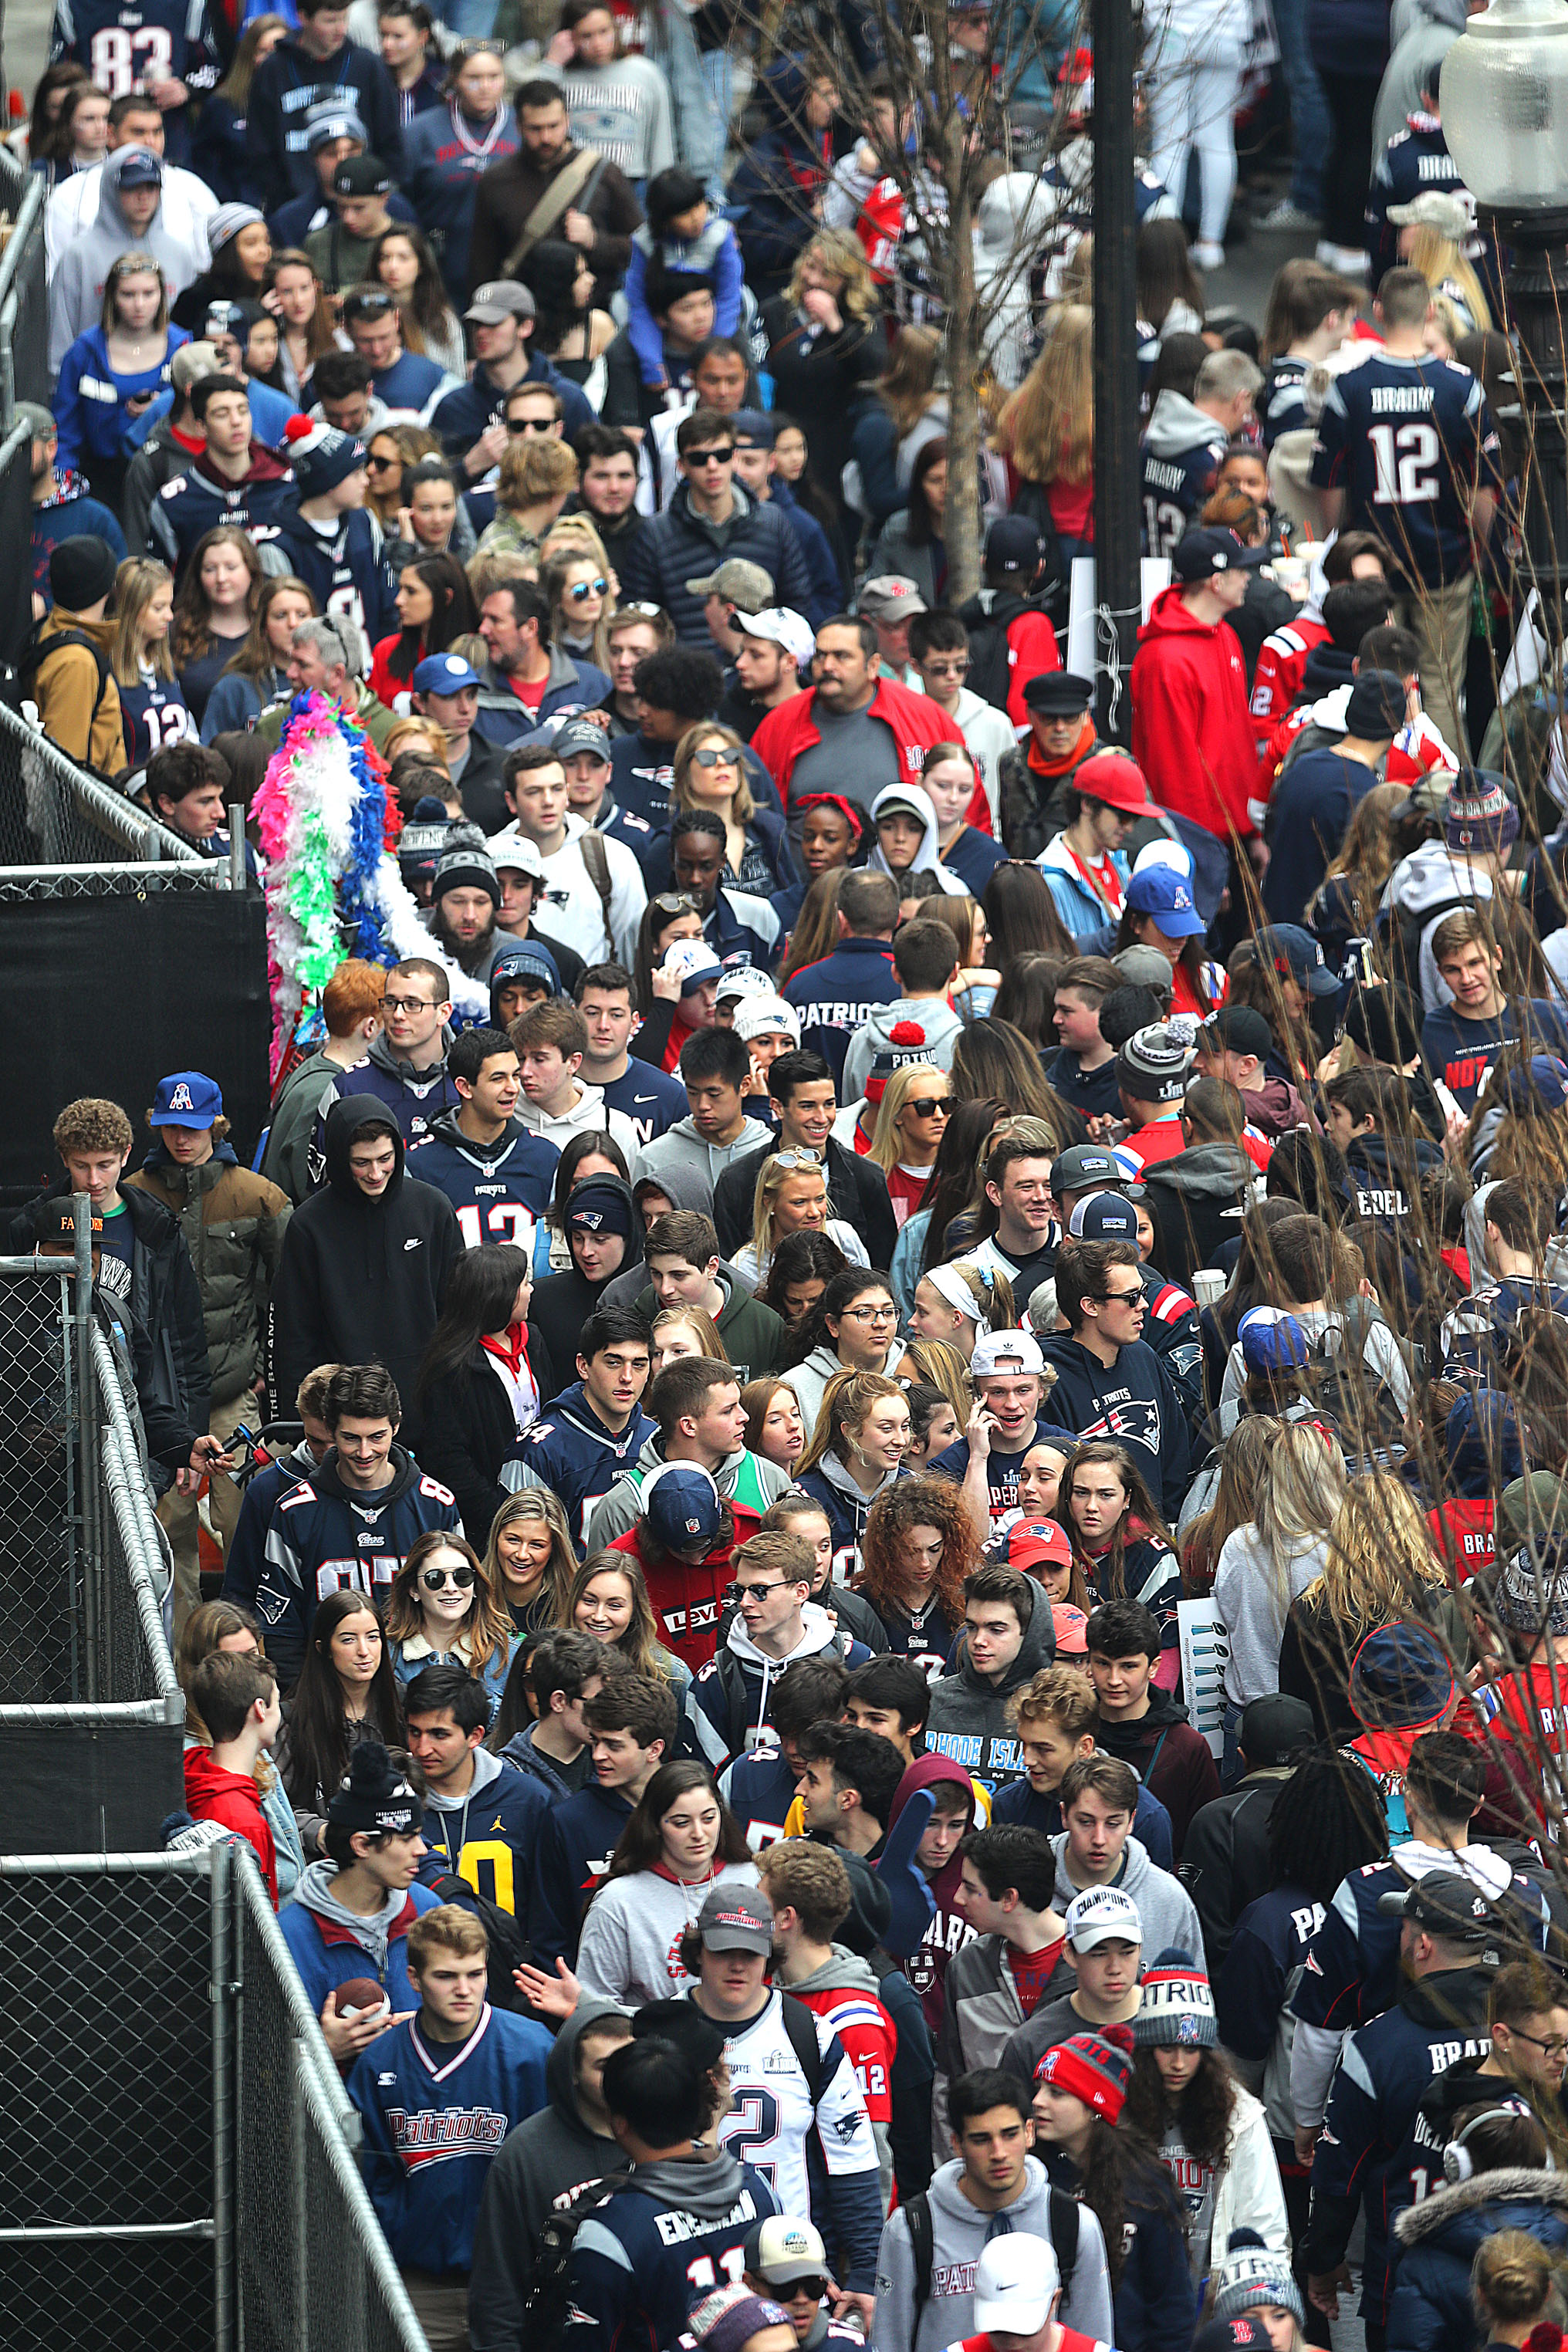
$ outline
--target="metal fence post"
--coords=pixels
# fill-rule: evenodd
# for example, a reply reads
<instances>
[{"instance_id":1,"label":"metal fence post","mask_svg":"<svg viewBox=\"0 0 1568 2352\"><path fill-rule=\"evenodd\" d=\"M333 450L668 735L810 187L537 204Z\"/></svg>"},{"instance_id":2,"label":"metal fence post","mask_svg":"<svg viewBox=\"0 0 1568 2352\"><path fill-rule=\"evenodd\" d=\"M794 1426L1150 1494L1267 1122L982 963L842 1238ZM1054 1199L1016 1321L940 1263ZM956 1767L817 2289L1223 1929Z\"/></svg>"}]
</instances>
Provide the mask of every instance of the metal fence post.
<instances>
[{"instance_id":1,"label":"metal fence post","mask_svg":"<svg viewBox=\"0 0 1568 2352\"><path fill-rule=\"evenodd\" d=\"M213 2051L215 2291L214 2352L233 2352L237 2342L237 2297L234 2237L236 2222L236 2135L237 2113L235 2079L235 2002L237 1990L234 1963L237 1937L232 1848L222 1843L209 1849L212 1873L212 1927L209 1993L213 2008Z\"/></svg>"},{"instance_id":2,"label":"metal fence post","mask_svg":"<svg viewBox=\"0 0 1568 2352\"><path fill-rule=\"evenodd\" d=\"M244 892L247 882L247 841L245 833L246 809L244 803L235 803L228 805L229 853L228 887L234 891Z\"/></svg>"},{"instance_id":3,"label":"metal fence post","mask_svg":"<svg viewBox=\"0 0 1568 2352\"><path fill-rule=\"evenodd\" d=\"M76 1265L73 1318L77 1358L75 1389L78 1411L82 1492L86 1506L82 1555L74 1565L73 1587L81 1593L85 1696L90 1705L100 1701L100 1584L103 1553L96 1504L100 1491L100 1439L91 1347L91 1202L87 1193L73 1194L73 1223Z\"/></svg>"}]
</instances>

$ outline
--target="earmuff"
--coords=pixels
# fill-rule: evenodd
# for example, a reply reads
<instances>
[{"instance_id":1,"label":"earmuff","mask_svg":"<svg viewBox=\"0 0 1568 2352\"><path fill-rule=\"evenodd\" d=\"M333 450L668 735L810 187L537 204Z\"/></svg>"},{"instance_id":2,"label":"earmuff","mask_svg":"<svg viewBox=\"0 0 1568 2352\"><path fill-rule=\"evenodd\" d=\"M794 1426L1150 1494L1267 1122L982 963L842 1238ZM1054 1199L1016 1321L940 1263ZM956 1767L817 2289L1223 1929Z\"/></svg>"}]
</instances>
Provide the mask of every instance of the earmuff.
<instances>
[{"instance_id":1,"label":"earmuff","mask_svg":"<svg viewBox=\"0 0 1568 2352\"><path fill-rule=\"evenodd\" d=\"M1443 2153L1443 2176L1449 2184L1457 2185L1473 2179L1475 2172L1474 2162L1466 2143L1480 2126L1492 2121L1505 2121L1532 2115L1525 2103L1516 2101L1487 2109L1475 2116L1446 2147Z\"/></svg>"}]
</instances>

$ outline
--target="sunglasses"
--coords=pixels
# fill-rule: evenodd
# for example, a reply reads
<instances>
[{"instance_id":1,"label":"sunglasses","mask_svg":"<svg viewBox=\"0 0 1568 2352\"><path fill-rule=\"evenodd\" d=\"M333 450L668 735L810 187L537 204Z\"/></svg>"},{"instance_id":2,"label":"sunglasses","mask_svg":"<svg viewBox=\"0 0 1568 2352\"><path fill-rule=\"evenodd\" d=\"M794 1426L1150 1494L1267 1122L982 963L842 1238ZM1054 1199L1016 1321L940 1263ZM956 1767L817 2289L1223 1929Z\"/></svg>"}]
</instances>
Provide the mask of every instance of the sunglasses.
<instances>
[{"instance_id":1,"label":"sunglasses","mask_svg":"<svg viewBox=\"0 0 1568 2352\"><path fill-rule=\"evenodd\" d=\"M661 914L670 916L687 913L696 914L700 911L692 898L688 894L675 893L662 893L655 896L649 902L651 908Z\"/></svg>"},{"instance_id":2,"label":"sunglasses","mask_svg":"<svg viewBox=\"0 0 1568 2352\"><path fill-rule=\"evenodd\" d=\"M713 464L726 465L733 462L735 452L733 446L689 449L682 453L685 460L691 467L700 468Z\"/></svg>"},{"instance_id":3,"label":"sunglasses","mask_svg":"<svg viewBox=\"0 0 1568 2352\"><path fill-rule=\"evenodd\" d=\"M806 2295L820 2303L829 2290L830 2282L825 2276L803 2276L792 2278L785 2282L771 2282L772 2292L780 2299L789 2299L798 2295Z\"/></svg>"},{"instance_id":4,"label":"sunglasses","mask_svg":"<svg viewBox=\"0 0 1568 2352\"><path fill-rule=\"evenodd\" d=\"M640 619L652 619L664 617L662 607L658 604L644 601L634 601L620 604L617 618L624 620L629 616Z\"/></svg>"},{"instance_id":5,"label":"sunglasses","mask_svg":"<svg viewBox=\"0 0 1568 2352\"><path fill-rule=\"evenodd\" d=\"M738 754L730 748L705 747L695 751L692 756L694 764L707 771L722 766L731 768L737 764Z\"/></svg>"},{"instance_id":6,"label":"sunglasses","mask_svg":"<svg viewBox=\"0 0 1568 2352\"><path fill-rule=\"evenodd\" d=\"M365 461L367 470L377 471L388 470L401 463L400 457L378 456L372 453Z\"/></svg>"},{"instance_id":7,"label":"sunglasses","mask_svg":"<svg viewBox=\"0 0 1568 2352\"><path fill-rule=\"evenodd\" d=\"M776 1165L786 1170L817 1171L821 1170L824 1164L822 1155L807 1148L790 1148L780 1151L773 1155Z\"/></svg>"},{"instance_id":8,"label":"sunglasses","mask_svg":"<svg viewBox=\"0 0 1568 2352\"><path fill-rule=\"evenodd\" d=\"M609 584L606 579L599 576L590 581L574 583L565 592L566 596L572 603L580 604L585 602L590 595L603 596L607 593Z\"/></svg>"},{"instance_id":9,"label":"sunglasses","mask_svg":"<svg viewBox=\"0 0 1568 2352\"><path fill-rule=\"evenodd\" d=\"M476 1572L471 1567L462 1566L456 1569L429 1568L420 1571L419 1580L424 1588L432 1592L439 1591L450 1584L464 1591L472 1588L476 1581Z\"/></svg>"},{"instance_id":10,"label":"sunglasses","mask_svg":"<svg viewBox=\"0 0 1568 2352\"><path fill-rule=\"evenodd\" d=\"M922 1097L910 1099L906 1102L905 1108L918 1117L928 1118L938 1116L947 1117L951 1115L952 1106L949 1098Z\"/></svg>"},{"instance_id":11,"label":"sunglasses","mask_svg":"<svg viewBox=\"0 0 1568 2352\"><path fill-rule=\"evenodd\" d=\"M395 299L391 294L371 293L357 293L345 303L344 315L350 321L358 318L373 318L385 316L395 309Z\"/></svg>"},{"instance_id":12,"label":"sunglasses","mask_svg":"<svg viewBox=\"0 0 1568 2352\"><path fill-rule=\"evenodd\" d=\"M507 419L506 430L510 437L518 437L528 434L549 435L554 434L557 419Z\"/></svg>"}]
</instances>

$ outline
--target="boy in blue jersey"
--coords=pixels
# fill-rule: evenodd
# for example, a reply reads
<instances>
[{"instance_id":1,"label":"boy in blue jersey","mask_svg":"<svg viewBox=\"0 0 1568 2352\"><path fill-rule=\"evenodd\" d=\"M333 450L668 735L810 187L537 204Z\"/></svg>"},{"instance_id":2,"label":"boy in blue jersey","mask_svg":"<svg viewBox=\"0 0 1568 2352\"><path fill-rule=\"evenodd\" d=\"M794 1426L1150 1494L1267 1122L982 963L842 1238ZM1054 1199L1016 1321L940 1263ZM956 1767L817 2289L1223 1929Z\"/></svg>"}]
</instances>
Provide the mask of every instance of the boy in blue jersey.
<instances>
[{"instance_id":1,"label":"boy in blue jersey","mask_svg":"<svg viewBox=\"0 0 1568 2352\"><path fill-rule=\"evenodd\" d=\"M679 1717L670 1684L619 1671L609 1675L595 1696L582 1702L582 1716L590 1741L595 1778L576 1794L550 1811L540 1840L531 1909L531 1937L536 1964L546 1971L576 1948L582 1916L591 1895L606 1874L616 1847L633 1810L658 1769L674 1750Z\"/></svg>"},{"instance_id":2,"label":"boy in blue jersey","mask_svg":"<svg viewBox=\"0 0 1568 2352\"><path fill-rule=\"evenodd\" d=\"M372 368L372 392L387 411L386 422L405 422L426 426L437 404L458 386L457 379L429 357L405 350L396 299L378 282L353 285L343 297L343 321L355 352ZM364 156L342 166L332 184L340 197L357 174L370 175L374 160ZM345 215L352 208L352 197L343 205ZM337 232L324 232L329 239Z\"/></svg>"},{"instance_id":3,"label":"boy in blue jersey","mask_svg":"<svg viewBox=\"0 0 1568 2352\"><path fill-rule=\"evenodd\" d=\"M206 435L206 446L185 471L166 481L151 505L147 531L157 551L177 571L185 565L200 539L220 524L243 529L258 546L271 542L292 481L288 458L274 454L257 438L246 385L237 377L212 373L194 383L188 395L193 415Z\"/></svg>"},{"instance_id":4,"label":"boy in blue jersey","mask_svg":"<svg viewBox=\"0 0 1568 2352\"><path fill-rule=\"evenodd\" d=\"M501 1466L501 1484L512 1491L533 1486L555 1493L564 1506L579 1557L584 1554L587 1525L594 1507L624 1470L633 1466L657 1426L639 1405L652 1362L648 1324L632 1309L602 1307L584 1324L576 1363L577 1380L546 1404Z\"/></svg>"},{"instance_id":5,"label":"boy in blue jersey","mask_svg":"<svg viewBox=\"0 0 1568 2352\"><path fill-rule=\"evenodd\" d=\"M438 1907L433 1895L414 1883L425 1853L422 1803L408 1755L367 1739L353 1749L349 1770L331 1802L323 1839L327 1859L310 1862L279 1921L308 1999L319 2017L330 2052L345 2071L383 2032L414 2015L417 2003L406 1969L406 1937L420 1914ZM384 1986L391 2011L339 2017L337 1989L368 1977Z\"/></svg>"},{"instance_id":6,"label":"boy in blue jersey","mask_svg":"<svg viewBox=\"0 0 1568 2352\"><path fill-rule=\"evenodd\" d=\"M428 1852L427 1869L448 1872L516 1919L525 1936L538 1836L550 1802L543 1782L489 1751L483 1744L489 1722L489 1702L483 1684L453 1664L426 1665L409 1685L404 1696L409 1749L426 1781L426 1841Z\"/></svg>"},{"instance_id":7,"label":"boy in blue jersey","mask_svg":"<svg viewBox=\"0 0 1568 2352\"><path fill-rule=\"evenodd\" d=\"M605 962L584 970L574 992L589 1039L579 1075L584 1083L600 1087L608 1108L622 1112L632 1123L641 1146L656 1140L689 1112L686 1090L679 1077L628 1054L629 1042L637 1025L631 974L619 963Z\"/></svg>"},{"instance_id":8,"label":"boy in blue jersey","mask_svg":"<svg viewBox=\"0 0 1568 2352\"><path fill-rule=\"evenodd\" d=\"M363 2170L383 2229L431 2347L467 2342L467 2305L476 2221L489 2168L509 2130L544 2106L551 2035L534 2021L492 2009L486 1998L488 1940L483 1925L467 1910L448 1904L422 1914L406 1937L407 1975L419 2003L418 2014L395 2026L360 2056L349 2079L348 2093L364 2122Z\"/></svg>"},{"instance_id":9,"label":"boy in blue jersey","mask_svg":"<svg viewBox=\"0 0 1568 2352\"><path fill-rule=\"evenodd\" d=\"M555 1145L527 1129L513 1116L521 1091L520 1063L509 1039L498 1029L464 1030L445 1057L447 1075L459 1097L458 1108L442 1113L411 1158L411 1172L443 1192L452 1203L467 1247L507 1242L531 1252L536 1220L545 1213L559 1153Z\"/></svg>"},{"instance_id":10,"label":"boy in blue jersey","mask_svg":"<svg viewBox=\"0 0 1568 2352\"><path fill-rule=\"evenodd\" d=\"M297 1679L318 1603L331 1591L348 1588L384 1596L417 1536L430 1531L458 1532L461 1522L449 1490L422 1474L411 1455L395 1442L403 1418L398 1391L389 1373L378 1363L342 1367L328 1384L321 1414L332 1434L332 1449L311 1476L279 1496L269 1525L254 1602L286 1688Z\"/></svg>"},{"instance_id":11,"label":"boy in blue jersey","mask_svg":"<svg viewBox=\"0 0 1568 2352\"><path fill-rule=\"evenodd\" d=\"M288 449L296 489L276 517L276 547L286 569L306 581L322 614L351 617L371 645L398 627L393 587L379 522L365 507L366 452L363 443L332 427L298 417L291 425Z\"/></svg>"},{"instance_id":12,"label":"boy in blue jersey","mask_svg":"<svg viewBox=\"0 0 1568 2352\"><path fill-rule=\"evenodd\" d=\"M612 2052L604 2067L603 2092L615 2137L633 2160L626 2182L578 2225L569 2263L565 2352L664 2352L683 2336L691 2302L720 2283L740 2275L746 2239L754 2223L781 2210L763 2175L721 2148L712 2152L700 2142L711 2121L714 2089L684 2053L667 2041L649 2037Z\"/></svg>"},{"instance_id":13,"label":"boy in blue jersey","mask_svg":"<svg viewBox=\"0 0 1568 2352\"><path fill-rule=\"evenodd\" d=\"M1383 276L1374 308L1384 335L1383 350L1332 380L1324 400L1310 473L1329 528L1374 530L1393 550L1412 589L1396 605L1396 618L1419 638L1423 707L1446 741L1462 751L1468 741L1458 707L1469 635L1475 549L1488 539L1503 480L1498 434L1480 384L1468 368L1433 356L1423 339L1432 306L1431 289L1417 270L1401 266Z\"/></svg>"}]
</instances>

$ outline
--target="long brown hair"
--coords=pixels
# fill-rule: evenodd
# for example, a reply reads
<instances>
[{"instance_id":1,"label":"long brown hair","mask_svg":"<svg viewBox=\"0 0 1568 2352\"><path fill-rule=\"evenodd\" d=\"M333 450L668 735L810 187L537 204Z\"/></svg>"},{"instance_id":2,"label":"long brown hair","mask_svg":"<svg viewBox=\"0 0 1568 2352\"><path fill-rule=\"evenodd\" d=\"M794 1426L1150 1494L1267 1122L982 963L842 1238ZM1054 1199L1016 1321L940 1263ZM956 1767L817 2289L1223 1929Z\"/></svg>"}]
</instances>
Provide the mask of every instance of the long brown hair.
<instances>
[{"instance_id":1,"label":"long brown hair","mask_svg":"<svg viewBox=\"0 0 1568 2352\"><path fill-rule=\"evenodd\" d=\"M514 1638L509 1611L494 1589L482 1561L461 1534L437 1529L417 1538L394 1579L384 1615L387 1641L404 1643L425 1632L417 1593L419 1573L434 1554L445 1549L457 1551L476 1573L472 1597L463 1621L452 1630L452 1639L467 1644L469 1677L480 1680L491 1664L508 1659Z\"/></svg>"},{"instance_id":2,"label":"long brown hair","mask_svg":"<svg viewBox=\"0 0 1568 2352\"><path fill-rule=\"evenodd\" d=\"M312 617L319 616L314 594L306 583L295 574L266 576L261 582L247 634L240 646L226 666L225 674L243 675L257 680L276 667L275 658L268 644L266 631L270 610L278 596L287 591L301 595L308 601Z\"/></svg>"},{"instance_id":3,"label":"long brown hair","mask_svg":"<svg viewBox=\"0 0 1568 2352\"><path fill-rule=\"evenodd\" d=\"M662 1859L661 1822L681 1795L699 1788L710 1794L719 1809L719 1834L712 1864L715 1874L721 1866L746 1864L752 1857L744 1831L721 1797L710 1769L693 1758L660 1764L628 1819L616 1847L606 1882L656 1867Z\"/></svg>"},{"instance_id":4,"label":"long brown hair","mask_svg":"<svg viewBox=\"0 0 1568 2352\"><path fill-rule=\"evenodd\" d=\"M317 1605L300 1675L289 1708L287 1791L300 1808L315 1809L314 1801L320 1797L323 1811L348 1769L350 1747L342 1687L331 1659L331 1638L348 1618L363 1613L373 1619L381 1641L381 1659L367 1690L364 1720L389 1748L404 1737L401 1699L375 1605L367 1593L352 1588L331 1592Z\"/></svg>"},{"instance_id":5,"label":"long brown hair","mask_svg":"<svg viewBox=\"0 0 1568 2352\"><path fill-rule=\"evenodd\" d=\"M995 443L1026 482L1047 485L1058 480L1076 484L1090 479L1093 459L1092 310L1085 304L1059 303L1050 316L1045 344L1026 379L1005 405L998 422Z\"/></svg>"},{"instance_id":6,"label":"long brown hair","mask_svg":"<svg viewBox=\"0 0 1568 2352\"><path fill-rule=\"evenodd\" d=\"M900 1545L916 1525L934 1527L942 1538L942 1559L934 1583L935 1597L950 1626L959 1628L964 1617L963 1582L980 1566L979 1544L969 1515L959 1499L959 1489L951 1479L915 1475L900 1480L872 1505L860 1544L862 1567L854 1586L877 1608L902 1609Z\"/></svg>"},{"instance_id":7,"label":"long brown hair","mask_svg":"<svg viewBox=\"0 0 1568 2352\"><path fill-rule=\"evenodd\" d=\"M114 584L115 628L110 666L118 685L133 686L139 683L141 661L144 658L157 677L172 680L174 672L167 636L147 646L144 656L138 627L142 615L154 595L173 580L167 566L153 559L128 558L118 566Z\"/></svg>"},{"instance_id":8,"label":"long brown hair","mask_svg":"<svg viewBox=\"0 0 1568 2352\"><path fill-rule=\"evenodd\" d=\"M1237 2105L1236 2084L1226 2060L1215 2048L1200 2048L1198 2067L1173 2105L1152 2047L1137 2047L1121 2121L1157 2147L1163 2145L1173 2123L1186 2154L1216 2172L1225 2164L1230 2146Z\"/></svg>"},{"instance_id":9,"label":"long brown hair","mask_svg":"<svg viewBox=\"0 0 1568 2352\"><path fill-rule=\"evenodd\" d=\"M1072 1482L1080 1465L1113 1468L1128 1501L1117 1526L1107 1554L1101 1556L1109 1564L1108 1580L1101 1598L1126 1599L1124 1574L1125 1553L1128 1543L1152 1539L1174 1551L1173 1538L1165 1526L1144 1477L1125 1448L1110 1440L1091 1440L1076 1446L1064 1466L1060 1479L1058 1515L1092 1591L1100 1592L1096 1575L1098 1561L1088 1552L1071 1513Z\"/></svg>"},{"instance_id":10,"label":"long brown hair","mask_svg":"<svg viewBox=\"0 0 1568 2352\"><path fill-rule=\"evenodd\" d=\"M670 1682L669 1661L658 1641L658 1629L642 1569L634 1554L612 1549L591 1554L582 1561L571 1581L556 1624L563 1630L576 1631L575 1612L590 1584L599 1574L616 1573L626 1580L632 1601L632 1618L626 1633L615 1643L604 1644L607 1655L613 1653L635 1672L656 1680Z\"/></svg>"},{"instance_id":11,"label":"long brown hair","mask_svg":"<svg viewBox=\"0 0 1568 2352\"><path fill-rule=\"evenodd\" d=\"M203 536L195 548L176 592L171 635L172 659L177 672L211 650L210 604L199 578L207 551L219 542L237 549L251 581L247 611L253 621L257 611L262 573L257 549L247 532L233 525L218 525Z\"/></svg>"},{"instance_id":12,"label":"long brown hair","mask_svg":"<svg viewBox=\"0 0 1568 2352\"><path fill-rule=\"evenodd\" d=\"M400 327L405 349L422 355L427 352L426 337L443 338L455 321L431 248L422 230L413 221L395 221L378 237L371 254L366 272L367 282L380 283L379 266L384 245L394 237L400 237L409 245L416 261L416 278L406 304L399 306Z\"/></svg>"},{"instance_id":13,"label":"long brown hair","mask_svg":"<svg viewBox=\"0 0 1568 2352\"><path fill-rule=\"evenodd\" d=\"M830 955L837 939L837 893L848 867L829 867L815 878L807 887L791 933L789 952L778 972L779 987L796 971Z\"/></svg>"},{"instance_id":14,"label":"long brown hair","mask_svg":"<svg viewBox=\"0 0 1568 2352\"><path fill-rule=\"evenodd\" d=\"M306 329L308 362L312 366L323 354L337 349L332 316L322 282L309 255L300 247L286 247L274 251L268 266L266 280L268 290L274 290L279 271L287 267L302 268L310 273L316 285L316 305ZM284 332L283 321L279 320L280 337Z\"/></svg>"}]
</instances>

